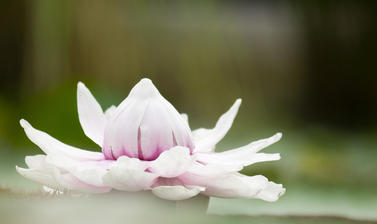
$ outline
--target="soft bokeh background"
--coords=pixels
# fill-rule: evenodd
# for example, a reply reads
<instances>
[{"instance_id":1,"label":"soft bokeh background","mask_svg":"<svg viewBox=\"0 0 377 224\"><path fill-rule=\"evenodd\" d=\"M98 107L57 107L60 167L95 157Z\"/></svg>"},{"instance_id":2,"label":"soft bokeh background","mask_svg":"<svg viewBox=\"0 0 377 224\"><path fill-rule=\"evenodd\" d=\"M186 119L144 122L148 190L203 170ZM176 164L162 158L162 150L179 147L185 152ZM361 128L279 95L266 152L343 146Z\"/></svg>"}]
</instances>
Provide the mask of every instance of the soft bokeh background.
<instances>
[{"instance_id":1,"label":"soft bokeh background","mask_svg":"<svg viewBox=\"0 0 377 224\"><path fill-rule=\"evenodd\" d=\"M262 174L287 187L287 194L274 204L259 201L214 199L210 204L210 212L222 214L283 215L334 215L365 219L377 219L377 53L376 36L377 8L373 1L215 1L95 1L5 0L0 3L0 47L0 186L14 190L29 191L38 187L15 173L14 165L24 165L23 156L42 152L27 139L18 123L20 118L25 118L37 128L45 131L62 141L79 147L99 150L83 133L79 125L76 108L76 86L78 81L84 81L104 108L121 102L135 83L143 77L151 78L160 91L178 110L189 114L191 128L213 127L218 117L229 108L236 98L243 98L243 104L230 132L218 147L219 151L236 147L281 131L285 135L280 142L264 151L281 153L282 161L258 164L243 170L248 174Z\"/></svg>"}]
</instances>

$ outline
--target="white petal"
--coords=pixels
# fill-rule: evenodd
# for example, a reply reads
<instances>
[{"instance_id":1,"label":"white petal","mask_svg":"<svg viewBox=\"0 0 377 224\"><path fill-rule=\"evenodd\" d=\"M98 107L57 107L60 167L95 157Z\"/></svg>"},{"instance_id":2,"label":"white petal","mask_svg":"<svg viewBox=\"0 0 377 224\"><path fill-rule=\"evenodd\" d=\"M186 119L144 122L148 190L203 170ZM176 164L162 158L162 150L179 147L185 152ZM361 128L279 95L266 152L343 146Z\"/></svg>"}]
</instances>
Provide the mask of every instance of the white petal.
<instances>
[{"instance_id":1,"label":"white petal","mask_svg":"<svg viewBox=\"0 0 377 224\"><path fill-rule=\"evenodd\" d=\"M115 163L111 164L109 171L103 176L103 183L107 186L111 187L118 190L127 191L137 191L150 189L151 185L157 180L158 175L149 172L145 172L146 166L142 162L135 158L129 158L124 156L119 158Z\"/></svg>"},{"instance_id":2,"label":"white petal","mask_svg":"<svg viewBox=\"0 0 377 224\"><path fill-rule=\"evenodd\" d=\"M104 187L102 179L107 172L108 167L115 161L110 160L94 161L80 161L74 160L68 157L62 156L48 155L46 158L46 162L70 173L78 179L83 182L91 185L100 187Z\"/></svg>"},{"instance_id":3,"label":"white petal","mask_svg":"<svg viewBox=\"0 0 377 224\"><path fill-rule=\"evenodd\" d=\"M199 194L200 192L205 190L205 188L197 186L192 186L188 188L187 188L183 186L177 185L175 186L159 186L152 189L153 194L160 198L168 200L176 200L174 201L188 199L195 196Z\"/></svg>"},{"instance_id":4,"label":"white petal","mask_svg":"<svg viewBox=\"0 0 377 224\"><path fill-rule=\"evenodd\" d=\"M232 173L219 176L204 176L194 175L187 173L179 177L186 184L202 186L207 188L203 194L210 196L230 198L257 198L268 201L272 201L282 195L285 191L282 185L278 185L268 181L268 179L263 176L259 175L255 176L247 176L237 173Z\"/></svg>"},{"instance_id":5,"label":"white petal","mask_svg":"<svg viewBox=\"0 0 377 224\"><path fill-rule=\"evenodd\" d=\"M237 172L243 169L243 165L233 164L213 164L207 163L209 164L203 164L196 162L186 170L188 171L186 172L190 172L191 174L202 175L212 176L221 175L228 173Z\"/></svg>"},{"instance_id":6,"label":"white petal","mask_svg":"<svg viewBox=\"0 0 377 224\"><path fill-rule=\"evenodd\" d=\"M30 169L19 168L21 167L16 167L17 172L18 172L23 176L34 181L42 184L56 190L61 191L68 190L77 192L92 193L100 193L107 192L111 189L107 187L97 187L83 182L79 180L71 174L62 171L58 168L46 162L46 155L38 155L34 156L30 156L26 157L26 162Z\"/></svg>"},{"instance_id":7,"label":"white petal","mask_svg":"<svg viewBox=\"0 0 377 224\"><path fill-rule=\"evenodd\" d=\"M239 148L218 153L198 153L196 154L198 161L211 164L226 165L235 165L248 166L255 163L259 162L279 160L281 155L278 153L274 154L256 153L266 147L278 141L281 137L281 132L269 138L260 140L251 143L245 146Z\"/></svg>"},{"instance_id":8,"label":"white petal","mask_svg":"<svg viewBox=\"0 0 377 224\"><path fill-rule=\"evenodd\" d=\"M44 169L46 165L45 163L46 155L35 155L33 156L26 156L25 158L25 162L28 167L34 169L42 170Z\"/></svg>"},{"instance_id":9,"label":"white petal","mask_svg":"<svg viewBox=\"0 0 377 224\"><path fill-rule=\"evenodd\" d=\"M169 178L178 176L185 172L193 163L193 159L190 155L190 151L187 147L177 146L160 154L160 155L156 160L151 163L149 170L154 173L160 176Z\"/></svg>"},{"instance_id":10,"label":"white petal","mask_svg":"<svg viewBox=\"0 0 377 224\"><path fill-rule=\"evenodd\" d=\"M102 147L103 144L104 132L107 121L102 109L87 87L81 82L79 81L77 91L77 99L78 111L80 123L83 129L85 134L92 140L100 146Z\"/></svg>"},{"instance_id":11,"label":"white petal","mask_svg":"<svg viewBox=\"0 0 377 224\"><path fill-rule=\"evenodd\" d=\"M266 187L258 193L255 197L256 198L271 202L277 201L278 200L280 196L284 195L284 194L286 191L282 184L277 184L273 182L268 182Z\"/></svg>"},{"instance_id":12,"label":"white petal","mask_svg":"<svg viewBox=\"0 0 377 224\"><path fill-rule=\"evenodd\" d=\"M184 120L188 123L188 115L184 113L181 113L181 116L183 119Z\"/></svg>"},{"instance_id":13,"label":"white petal","mask_svg":"<svg viewBox=\"0 0 377 224\"><path fill-rule=\"evenodd\" d=\"M104 158L103 154L98 152L93 152L79 149L65 144L55 139L46 133L35 129L25 120L22 119L20 122L21 126L24 128L25 132L28 137L33 143L37 145L47 154L51 154L59 156L60 155L67 156L74 159L79 160L103 160Z\"/></svg>"},{"instance_id":14,"label":"white petal","mask_svg":"<svg viewBox=\"0 0 377 224\"><path fill-rule=\"evenodd\" d=\"M49 187L55 189L59 189L60 187L56 180L52 174L46 170L45 172L40 170L32 169L27 169L16 166L16 168L17 172L26 178L32 180L41 184Z\"/></svg>"},{"instance_id":15,"label":"white petal","mask_svg":"<svg viewBox=\"0 0 377 224\"><path fill-rule=\"evenodd\" d=\"M214 151L215 146L226 134L231 127L234 119L238 111L239 107L241 103L241 99L237 99L231 108L225 113L220 117L214 128L209 130L207 129L201 129L193 131L193 134L195 146L195 152L210 152Z\"/></svg>"},{"instance_id":16,"label":"white petal","mask_svg":"<svg viewBox=\"0 0 377 224\"><path fill-rule=\"evenodd\" d=\"M112 106L107 109L106 108L105 115L106 119L109 120L110 120L112 116L113 116L115 112L117 107L114 105L112 105Z\"/></svg>"},{"instance_id":17,"label":"white petal","mask_svg":"<svg viewBox=\"0 0 377 224\"><path fill-rule=\"evenodd\" d=\"M71 174L69 173L65 173L67 174L61 174L59 178L60 186L64 187L63 188L73 192L88 193L93 193L91 194L98 193L106 193L112 190L111 189L110 187L101 187L95 186L85 183L81 181Z\"/></svg>"},{"instance_id":18,"label":"white petal","mask_svg":"<svg viewBox=\"0 0 377 224\"><path fill-rule=\"evenodd\" d=\"M217 154L228 155L232 155L236 157L241 154L244 155L252 153L256 153L274 143L275 143L281 139L282 135L282 133L277 133L271 137L264 139L259 140L252 142L249 144L236 149L226 151L219 153L215 153Z\"/></svg>"}]
</instances>

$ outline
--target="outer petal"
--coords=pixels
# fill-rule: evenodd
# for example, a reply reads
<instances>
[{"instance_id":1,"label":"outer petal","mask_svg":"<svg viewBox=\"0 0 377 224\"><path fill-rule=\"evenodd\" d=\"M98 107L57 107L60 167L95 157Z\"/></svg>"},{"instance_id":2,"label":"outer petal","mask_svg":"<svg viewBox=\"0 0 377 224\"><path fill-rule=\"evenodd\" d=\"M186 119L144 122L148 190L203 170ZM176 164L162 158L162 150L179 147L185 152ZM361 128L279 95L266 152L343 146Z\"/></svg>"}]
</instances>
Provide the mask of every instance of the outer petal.
<instances>
[{"instance_id":1,"label":"outer petal","mask_svg":"<svg viewBox=\"0 0 377 224\"><path fill-rule=\"evenodd\" d=\"M58 156L66 156L78 160L103 160L104 158L103 154L98 152L93 152L79 149L65 144L55 139L46 133L35 129L25 120L22 119L20 122L21 126L24 128L25 132L28 137L33 143L37 145L47 154L52 154Z\"/></svg>"},{"instance_id":2,"label":"outer petal","mask_svg":"<svg viewBox=\"0 0 377 224\"><path fill-rule=\"evenodd\" d=\"M179 185L175 185L177 186L159 186L152 189L153 194L163 199L170 200L176 200L174 201L180 200L184 200L193 197L197 195L201 192L205 190L205 187L193 186L187 188L183 186Z\"/></svg>"},{"instance_id":3,"label":"outer petal","mask_svg":"<svg viewBox=\"0 0 377 224\"><path fill-rule=\"evenodd\" d=\"M143 163L135 158L130 158L123 156L118 159L115 163L111 164L109 171L103 176L103 183L107 186L114 188L118 190L129 191L137 191L149 189L156 180L158 175L148 172L146 172L147 164Z\"/></svg>"},{"instance_id":4,"label":"outer petal","mask_svg":"<svg viewBox=\"0 0 377 224\"><path fill-rule=\"evenodd\" d=\"M83 129L85 134L92 140L100 146L102 147L103 144L104 132L107 121L102 109L87 87L81 82L79 81L77 91L77 99L78 111L80 123Z\"/></svg>"},{"instance_id":5,"label":"outer petal","mask_svg":"<svg viewBox=\"0 0 377 224\"><path fill-rule=\"evenodd\" d=\"M274 201L278 199L278 197L285 193L285 189L280 185L269 182L268 179L263 176L259 175L250 177L237 173L232 173L214 177L208 176L203 176L186 173L179 178L186 184L189 184L203 186L207 189L202 193L211 196L230 198L238 197L243 198L257 198L268 201Z\"/></svg>"},{"instance_id":6,"label":"outer petal","mask_svg":"<svg viewBox=\"0 0 377 224\"><path fill-rule=\"evenodd\" d=\"M92 185L100 187L104 187L103 180L102 181L103 176L107 173L107 170L111 164L116 162L111 160L93 161L80 161L74 160L68 157L63 156L47 155L46 162L50 164L59 168L60 169L70 173L78 179L83 182Z\"/></svg>"},{"instance_id":7,"label":"outer petal","mask_svg":"<svg viewBox=\"0 0 377 224\"><path fill-rule=\"evenodd\" d=\"M17 172L26 178L42 184L43 185L47 186L54 189L59 189L61 188L59 184L54 176L58 174L59 171L50 167L42 169L33 168L27 169L16 166L16 168ZM37 165L40 166L42 165Z\"/></svg>"},{"instance_id":8,"label":"outer petal","mask_svg":"<svg viewBox=\"0 0 377 224\"><path fill-rule=\"evenodd\" d=\"M237 99L231 108L225 113L220 117L214 128L209 130L207 129L200 129L193 131L193 135L195 146L195 152L210 152L214 151L216 145L225 135L231 127L234 119L238 111L239 107L241 103L241 99Z\"/></svg>"},{"instance_id":9,"label":"outer petal","mask_svg":"<svg viewBox=\"0 0 377 224\"><path fill-rule=\"evenodd\" d=\"M19 168L21 167L16 167L16 170L23 176L34 181L59 191L69 190L71 191L89 193L99 193L108 192L111 188L103 187L97 187L83 182L79 180L69 173L63 172L56 167L46 162L46 155L37 155L35 156L29 156L25 159L29 169Z\"/></svg>"},{"instance_id":10,"label":"outer petal","mask_svg":"<svg viewBox=\"0 0 377 224\"><path fill-rule=\"evenodd\" d=\"M256 141L249 144L245 146L239 148L218 153L200 153L196 154L198 161L210 164L227 165L234 165L247 166L259 162L279 160L281 155L277 153L273 154L257 153L257 152L266 147L278 141L282 137L281 133L277 133L277 134L269 138Z\"/></svg>"},{"instance_id":11,"label":"outer petal","mask_svg":"<svg viewBox=\"0 0 377 224\"><path fill-rule=\"evenodd\" d=\"M204 164L197 162L196 162L186 170L191 174L200 175L211 176L222 175L228 173L237 172L243 169L243 166L238 164L230 164L210 163Z\"/></svg>"},{"instance_id":12,"label":"outer petal","mask_svg":"<svg viewBox=\"0 0 377 224\"><path fill-rule=\"evenodd\" d=\"M151 162L149 170L154 173L160 176L169 178L178 176L184 173L193 163L193 159L190 155L190 151L187 147L177 146L160 154L160 155L155 161Z\"/></svg>"}]
</instances>

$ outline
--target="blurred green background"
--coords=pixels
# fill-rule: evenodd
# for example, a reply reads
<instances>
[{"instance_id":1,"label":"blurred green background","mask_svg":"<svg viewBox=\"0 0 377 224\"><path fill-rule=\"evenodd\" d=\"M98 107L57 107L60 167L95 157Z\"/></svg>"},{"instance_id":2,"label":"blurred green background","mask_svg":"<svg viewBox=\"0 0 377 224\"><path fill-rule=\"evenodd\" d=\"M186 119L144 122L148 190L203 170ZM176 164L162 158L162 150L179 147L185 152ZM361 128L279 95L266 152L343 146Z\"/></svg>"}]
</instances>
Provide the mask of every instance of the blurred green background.
<instances>
[{"instance_id":1,"label":"blurred green background","mask_svg":"<svg viewBox=\"0 0 377 224\"><path fill-rule=\"evenodd\" d=\"M281 152L282 161L253 165L242 172L249 174L264 174L272 180L285 185L288 193L274 204L259 201L211 199L210 212L224 214L303 214L334 215L370 219L377 219L377 96L376 34L377 8L373 1L219 1L215 0L197 1L94 1L6 0L1 2L0 15L0 163L1 187L27 191L38 186L19 176L14 169L15 164L23 166L23 156L41 153L26 137L18 123L20 118L25 118L37 128L45 131L65 143L94 150L99 150L83 133L79 124L76 108L76 86L78 81L84 81L104 108L119 104L127 95L132 86L144 77L151 78L163 95L181 112L189 114L191 128L213 127L218 117L230 107L236 98L243 98L243 104L231 130L218 147L219 151L234 148L281 131L284 135L282 141L264 150L268 152Z\"/></svg>"}]
</instances>

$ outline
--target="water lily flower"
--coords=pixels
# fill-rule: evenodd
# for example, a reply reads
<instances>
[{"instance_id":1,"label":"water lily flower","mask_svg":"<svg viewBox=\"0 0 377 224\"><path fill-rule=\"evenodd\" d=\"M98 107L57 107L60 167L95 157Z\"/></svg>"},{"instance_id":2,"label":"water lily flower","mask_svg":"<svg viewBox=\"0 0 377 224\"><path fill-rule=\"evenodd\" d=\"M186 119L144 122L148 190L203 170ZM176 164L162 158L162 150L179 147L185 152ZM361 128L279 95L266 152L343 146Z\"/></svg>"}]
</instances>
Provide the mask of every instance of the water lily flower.
<instances>
[{"instance_id":1,"label":"water lily flower","mask_svg":"<svg viewBox=\"0 0 377 224\"><path fill-rule=\"evenodd\" d=\"M22 119L20 123L29 139L38 146L45 154L41 155L27 156L25 160L28 168L15 167L22 176L38 182L52 190L91 193L104 193L115 189L121 191L139 191L150 190L158 197L169 200L183 200L202 194L209 196L229 198L256 198L268 201L276 201L285 191L281 184L275 184L262 175L248 176L239 173L244 167L258 162L279 160L281 155L260 153L260 150L278 141L281 137L280 132L269 138L252 142L245 146L222 152L215 152L215 146L225 135L230 128L242 101L238 98L231 108L221 116L213 129L206 129L202 128L191 131L188 122L187 115L179 113L159 92L150 79L142 79L130 92L128 97L118 106L112 106L104 112L101 107L83 83L78 83L77 96L79 120L86 135L101 147L102 152L87 151L64 144L47 134L32 127L27 121Z\"/></svg>"}]
</instances>

